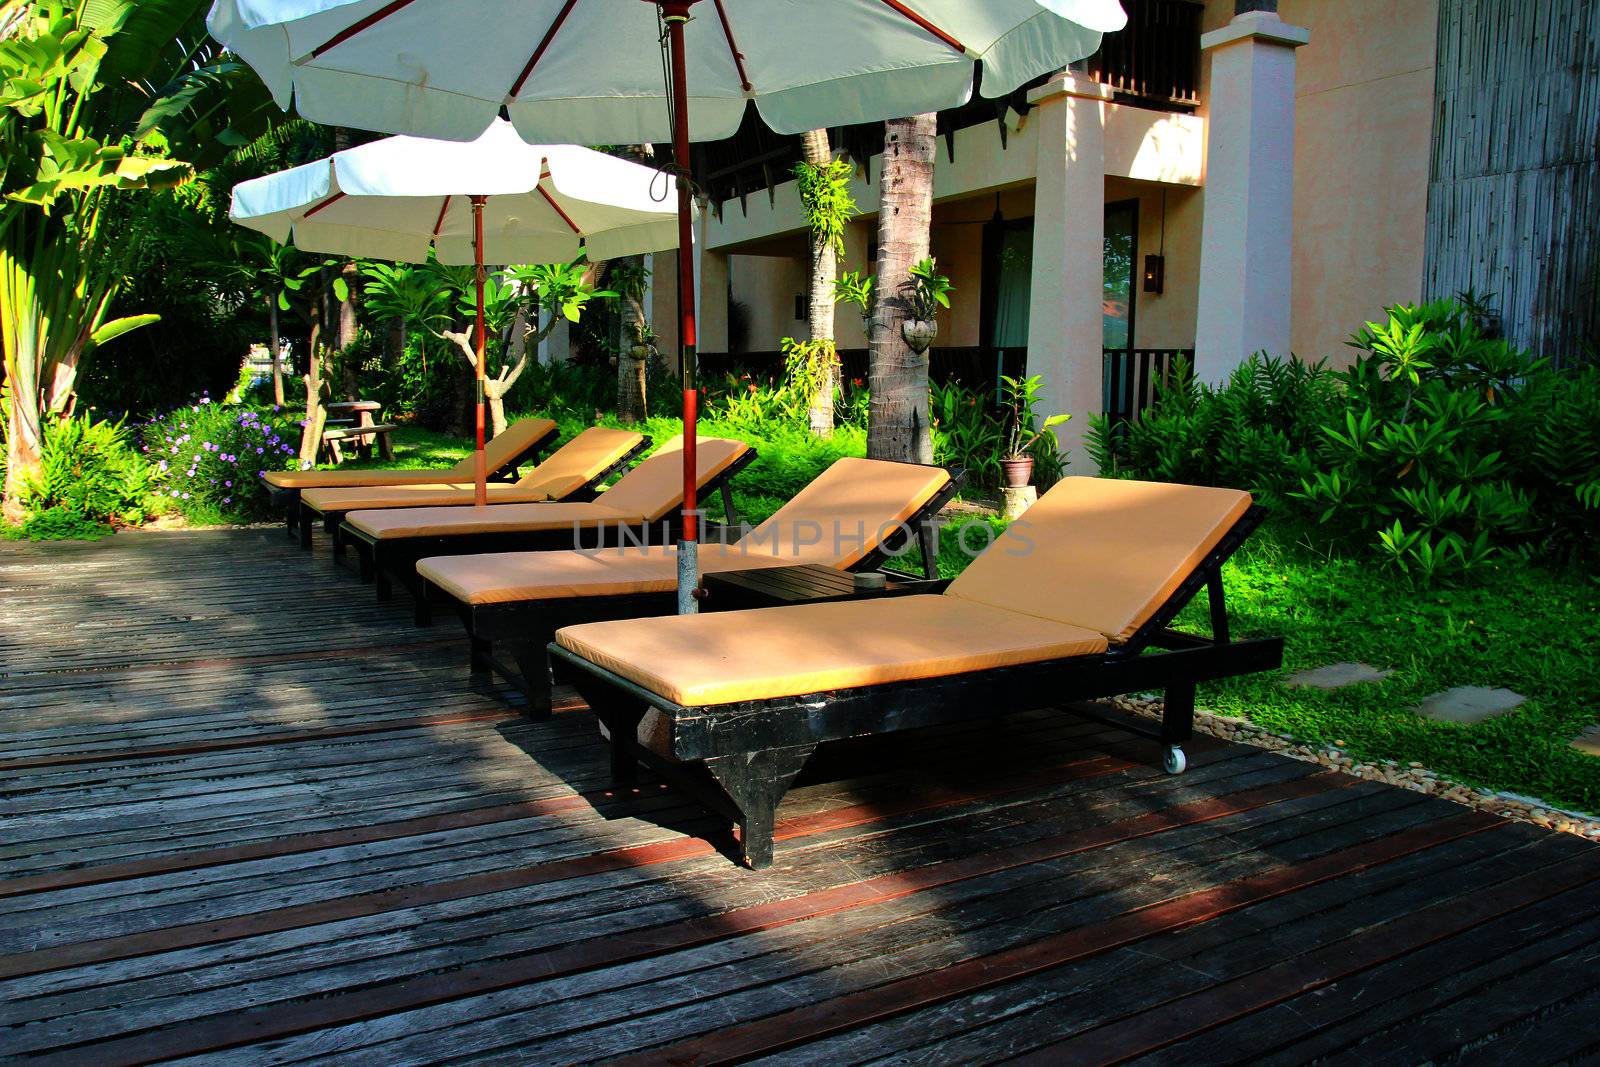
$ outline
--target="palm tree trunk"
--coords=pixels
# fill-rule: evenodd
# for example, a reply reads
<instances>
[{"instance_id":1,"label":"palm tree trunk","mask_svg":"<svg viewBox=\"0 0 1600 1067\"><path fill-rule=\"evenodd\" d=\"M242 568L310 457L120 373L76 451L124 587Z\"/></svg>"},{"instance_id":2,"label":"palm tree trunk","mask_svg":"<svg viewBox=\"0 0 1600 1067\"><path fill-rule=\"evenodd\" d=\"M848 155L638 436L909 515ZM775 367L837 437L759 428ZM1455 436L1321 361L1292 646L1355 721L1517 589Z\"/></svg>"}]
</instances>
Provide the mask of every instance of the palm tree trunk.
<instances>
[{"instance_id":1,"label":"palm tree trunk","mask_svg":"<svg viewBox=\"0 0 1600 1067\"><path fill-rule=\"evenodd\" d=\"M642 348L641 341L649 321L641 302L632 292L624 293L620 306L622 325L618 357L618 417L627 422L640 422L646 417L647 395L648 349L642 359L635 351ZM630 257L625 261L630 269L642 266L643 256Z\"/></svg>"},{"instance_id":2,"label":"palm tree trunk","mask_svg":"<svg viewBox=\"0 0 1600 1067\"><path fill-rule=\"evenodd\" d=\"M834 335L834 285L837 275L837 255L834 245L825 236L814 230L811 239L809 322L810 341L832 341ZM834 399L839 383L839 363L830 343L818 356L822 361L817 389L810 402L809 423L812 433L828 437L834 431ZM827 164L833 158L827 130L811 130L802 135L803 162L813 166Z\"/></svg>"},{"instance_id":3,"label":"palm tree trunk","mask_svg":"<svg viewBox=\"0 0 1600 1067\"><path fill-rule=\"evenodd\" d=\"M267 302L269 313L269 336L271 369L273 388L274 404L281 408L285 402L281 357L281 339L278 315L277 295L268 295Z\"/></svg>"},{"instance_id":4,"label":"palm tree trunk","mask_svg":"<svg viewBox=\"0 0 1600 1067\"><path fill-rule=\"evenodd\" d=\"M934 159L936 144L936 116L931 113L887 122L880 186L879 247L876 283L876 306L869 328L869 406L868 457L931 464L932 448L928 417L928 367L926 355L916 355L902 338L901 325L909 315L902 291L909 278L909 268L929 255Z\"/></svg>"}]
</instances>

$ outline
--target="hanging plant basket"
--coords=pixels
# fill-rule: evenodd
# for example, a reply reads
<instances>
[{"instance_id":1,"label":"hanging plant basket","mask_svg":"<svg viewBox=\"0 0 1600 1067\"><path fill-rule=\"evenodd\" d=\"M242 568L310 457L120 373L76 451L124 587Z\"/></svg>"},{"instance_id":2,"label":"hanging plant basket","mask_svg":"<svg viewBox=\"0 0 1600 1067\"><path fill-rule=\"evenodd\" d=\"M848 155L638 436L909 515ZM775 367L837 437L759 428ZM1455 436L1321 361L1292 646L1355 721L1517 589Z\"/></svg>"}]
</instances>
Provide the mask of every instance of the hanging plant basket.
<instances>
[{"instance_id":1,"label":"hanging plant basket","mask_svg":"<svg viewBox=\"0 0 1600 1067\"><path fill-rule=\"evenodd\" d=\"M901 324L902 336L908 346L919 355L926 352L936 338L938 330L937 322L933 320L908 319Z\"/></svg>"}]
</instances>

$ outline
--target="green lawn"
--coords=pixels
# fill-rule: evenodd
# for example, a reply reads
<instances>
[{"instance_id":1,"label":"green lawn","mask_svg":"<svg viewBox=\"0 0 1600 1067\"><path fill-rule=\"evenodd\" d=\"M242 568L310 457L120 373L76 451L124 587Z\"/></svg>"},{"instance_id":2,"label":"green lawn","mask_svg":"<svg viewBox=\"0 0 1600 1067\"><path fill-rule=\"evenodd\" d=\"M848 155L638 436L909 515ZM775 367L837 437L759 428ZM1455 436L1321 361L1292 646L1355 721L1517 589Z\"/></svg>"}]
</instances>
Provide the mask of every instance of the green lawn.
<instances>
[{"instance_id":1,"label":"green lawn","mask_svg":"<svg viewBox=\"0 0 1600 1067\"><path fill-rule=\"evenodd\" d=\"M1341 742L1355 758L1414 761L1469 784L1532 795L1565 807L1600 812L1600 759L1571 748L1569 740L1600 718L1600 578L1590 573L1559 573L1521 562L1495 565L1470 585L1420 591L1362 561L1321 559L1269 528L1257 534L1224 573L1234 627L1240 636L1279 634L1286 638L1285 670L1205 687L1200 700L1217 712L1244 717L1270 730L1324 745ZM1471 726L1437 723L1409 710L1431 693L1462 685L1503 686L1531 698L1511 713ZM1281 678L1292 670L1354 660L1396 672L1385 681L1328 692L1284 685ZM1203 597L1179 621L1204 631Z\"/></svg>"},{"instance_id":2,"label":"green lawn","mask_svg":"<svg viewBox=\"0 0 1600 1067\"><path fill-rule=\"evenodd\" d=\"M1419 591L1368 562L1324 558L1295 545L1288 533L1268 527L1252 539L1224 572L1237 635L1283 635L1288 643L1284 670L1208 687L1200 695L1206 707L1321 746L1338 741L1356 758L1416 762L1468 784L1529 794L1560 806L1600 812L1600 760L1570 747L1569 740L1600 718L1600 577L1508 562L1489 569L1470 586ZM762 456L736 483L735 504L748 522L763 519L839 454L861 454L860 434L849 430L824 445L800 430L752 439ZM1427 695L1458 685L1504 686L1531 698L1523 707L1475 727L1425 721L1409 710ZM1386 681L1329 692L1285 686L1281 678L1293 670L1352 660L1395 671ZM446 466L467 454L466 444L449 436L407 427L394 435L399 465ZM965 519L942 533L940 568L947 577L959 572L966 558L958 543L960 526L972 521L998 527L998 520ZM1203 596L1179 621L1203 632L1206 625ZM675 420L652 420L648 429L658 441L679 430ZM744 436L710 422L702 432ZM969 534L967 544L980 547L985 539Z\"/></svg>"}]
</instances>

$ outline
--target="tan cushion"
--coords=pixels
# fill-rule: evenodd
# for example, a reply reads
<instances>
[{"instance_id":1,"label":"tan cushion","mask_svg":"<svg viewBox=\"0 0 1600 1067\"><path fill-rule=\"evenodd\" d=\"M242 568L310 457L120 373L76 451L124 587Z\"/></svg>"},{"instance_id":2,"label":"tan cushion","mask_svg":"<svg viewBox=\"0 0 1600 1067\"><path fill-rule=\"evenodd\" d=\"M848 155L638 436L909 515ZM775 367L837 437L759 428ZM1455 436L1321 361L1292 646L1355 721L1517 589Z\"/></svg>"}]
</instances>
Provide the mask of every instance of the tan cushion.
<instances>
[{"instance_id":1,"label":"tan cushion","mask_svg":"<svg viewBox=\"0 0 1600 1067\"><path fill-rule=\"evenodd\" d=\"M346 522L356 529L381 539L497 533L540 532L636 525L644 521L641 515L618 510L604 503L562 502L535 502L537 503L402 508L356 511L346 516Z\"/></svg>"},{"instance_id":2,"label":"tan cushion","mask_svg":"<svg viewBox=\"0 0 1600 1067\"><path fill-rule=\"evenodd\" d=\"M455 477L455 470L451 469L269 471L262 478L272 487L304 490L317 487L352 487L437 484Z\"/></svg>"},{"instance_id":3,"label":"tan cushion","mask_svg":"<svg viewBox=\"0 0 1600 1067\"><path fill-rule=\"evenodd\" d=\"M608 504L618 509L640 514L650 521L662 519L681 506L683 480L681 451L683 442L681 435L667 441L652 455L640 463L610 487L604 495ZM696 456L698 483L702 488L725 470L750 449L743 441L714 438L699 438Z\"/></svg>"},{"instance_id":4,"label":"tan cushion","mask_svg":"<svg viewBox=\"0 0 1600 1067\"><path fill-rule=\"evenodd\" d=\"M551 419L530 417L521 419L507 427L505 431L488 441L484 448L486 469L491 474L511 464L535 445L557 431L556 423ZM474 477L474 457L470 454L453 468L453 473L464 475L468 480Z\"/></svg>"},{"instance_id":5,"label":"tan cushion","mask_svg":"<svg viewBox=\"0 0 1600 1067\"><path fill-rule=\"evenodd\" d=\"M469 454L466 458L449 468L393 470L276 471L267 473L263 478L272 487L294 489L437 484L466 479L469 485L475 474L473 456ZM556 423L546 418L526 418L513 423L506 431L485 445L486 470L493 474L555 431Z\"/></svg>"},{"instance_id":6,"label":"tan cushion","mask_svg":"<svg viewBox=\"0 0 1600 1067\"><path fill-rule=\"evenodd\" d=\"M567 550L493 553L425 558L416 568L427 581L463 603L483 604L639 593L666 593L676 589L676 546L622 546L594 551ZM699 555L702 573L741 569L790 565L788 558L744 554L737 545L702 544Z\"/></svg>"},{"instance_id":7,"label":"tan cushion","mask_svg":"<svg viewBox=\"0 0 1600 1067\"><path fill-rule=\"evenodd\" d=\"M843 457L764 523L734 545L704 544L700 550L700 566L705 573L816 562L848 568L873 550L898 524L914 515L949 482L948 473L935 467ZM612 548L594 552L553 551L500 553L430 558L418 563L418 573L463 603L479 604L670 591L676 587L676 546Z\"/></svg>"},{"instance_id":8,"label":"tan cushion","mask_svg":"<svg viewBox=\"0 0 1600 1067\"><path fill-rule=\"evenodd\" d=\"M1251 495L1238 490L1074 476L1062 480L1016 521L951 584L947 595L1092 629L1117 642L1126 641L1152 615L1250 507Z\"/></svg>"},{"instance_id":9,"label":"tan cushion","mask_svg":"<svg viewBox=\"0 0 1600 1067\"><path fill-rule=\"evenodd\" d=\"M953 597L931 595L887 598L584 624L558 630L556 643L678 705L701 706L808 694L836 689L950 675L1103 652L1107 646L1102 634Z\"/></svg>"},{"instance_id":10,"label":"tan cushion","mask_svg":"<svg viewBox=\"0 0 1600 1067\"><path fill-rule=\"evenodd\" d=\"M301 500L303 504L319 512L454 505L472 506L475 501L475 485L470 481L455 481L424 485L407 485L348 488L316 488L301 490ZM538 488L520 483L490 483L486 486L487 498L492 503L521 503L548 500Z\"/></svg>"},{"instance_id":11,"label":"tan cushion","mask_svg":"<svg viewBox=\"0 0 1600 1067\"><path fill-rule=\"evenodd\" d=\"M876 549L898 526L918 513L949 481L949 474L939 467L848 457L836 461L768 519L745 536L740 543L744 554L780 557L787 564L821 564L850 568Z\"/></svg>"},{"instance_id":12,"label":"tan cushion","mask_svg":"<svg viewBox=\"0 0 1600 1067\"><path fill-rule=\"evenodd\" d=\"M590 426L559 448L516 484L531 495L522 498L560 500L582 488L620 461L643 442L644 436L634 431Z\"/></svg>"}]
</instances>

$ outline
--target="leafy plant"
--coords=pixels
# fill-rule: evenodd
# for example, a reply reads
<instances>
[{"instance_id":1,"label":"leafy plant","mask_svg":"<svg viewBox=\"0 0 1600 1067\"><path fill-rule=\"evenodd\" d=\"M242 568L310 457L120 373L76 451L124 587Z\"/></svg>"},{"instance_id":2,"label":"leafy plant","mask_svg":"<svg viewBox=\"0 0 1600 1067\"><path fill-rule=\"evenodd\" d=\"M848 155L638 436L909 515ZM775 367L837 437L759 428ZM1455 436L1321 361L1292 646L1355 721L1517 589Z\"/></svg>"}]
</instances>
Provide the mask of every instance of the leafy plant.
<instances>
[{"instance_id":1,"label":"leafy plant","mask_svg":"<svg viewBox=\"0 0 1600 1067\"><path fill-rule=\"evenodd\" d=\"M1039 400L1043 385L1042 376L1037 375L1019 378L1001 375L1001 381L1005 405L1009 412L1004 458L1010 459L1026 456L1041 441L1049 443L1052 452L1059 452L1058 441L1053 428L1070 420L1070 414L1049 415L1039 424L1034 409Z\"/></svg>"},{"instance_id":2,"label":"leafy plant","mask_svg":"<svg viewBox=\"0 0 1600 1067\"><path fill-rule=\"evenodd\" d=\"M269 499L261 476L267 471L287 469L294 464L300 431L294 421L275 411L214 403L205 396L142 427L141 436L144 452L155 468L159 496L192 522L203 524L262 520L270 516Z\"/></svg>"},{"instance_id":3,"label":"leafy plant","mask_svg":"<svg viewBox=\"0 0 1600 1067\"><path fill-rule=\"evenodd\" d=\"M855 306L862 319L864 328L869 327L875 309L876 297L876 284L874 275L853 271L844 271L834 283L834 293L836 301Z\"/></svg>"},{"instance_id":4,"label":"leafy plant","mask_svg":"<svg viewBox=\"0 0 1600 1067\"><path fill-rule=\"evenodd\" d=\"M30 513L22 526L23 536L37 539L95 538L109 531L110 523L135 524L145 521L151 502L149 496L154 472L132 444L129 433L121 422L95 421L86 416L52 418L45 423L41 463L25 480L23 500Z\"/></svg>"},{"instance_id":5,"label":"leafy plant","mask_svg":"<svg viewBox=\"0 0 1600 1067\"><path fill-rule=\"evenodd\" d=\"M928 321L934 319L939 308L950 308L949 294L954 288L946 277L938 272L935 258L928 257L909 268L904 294L910 318L921 321Z\"/></svg>"}]
</instances>

